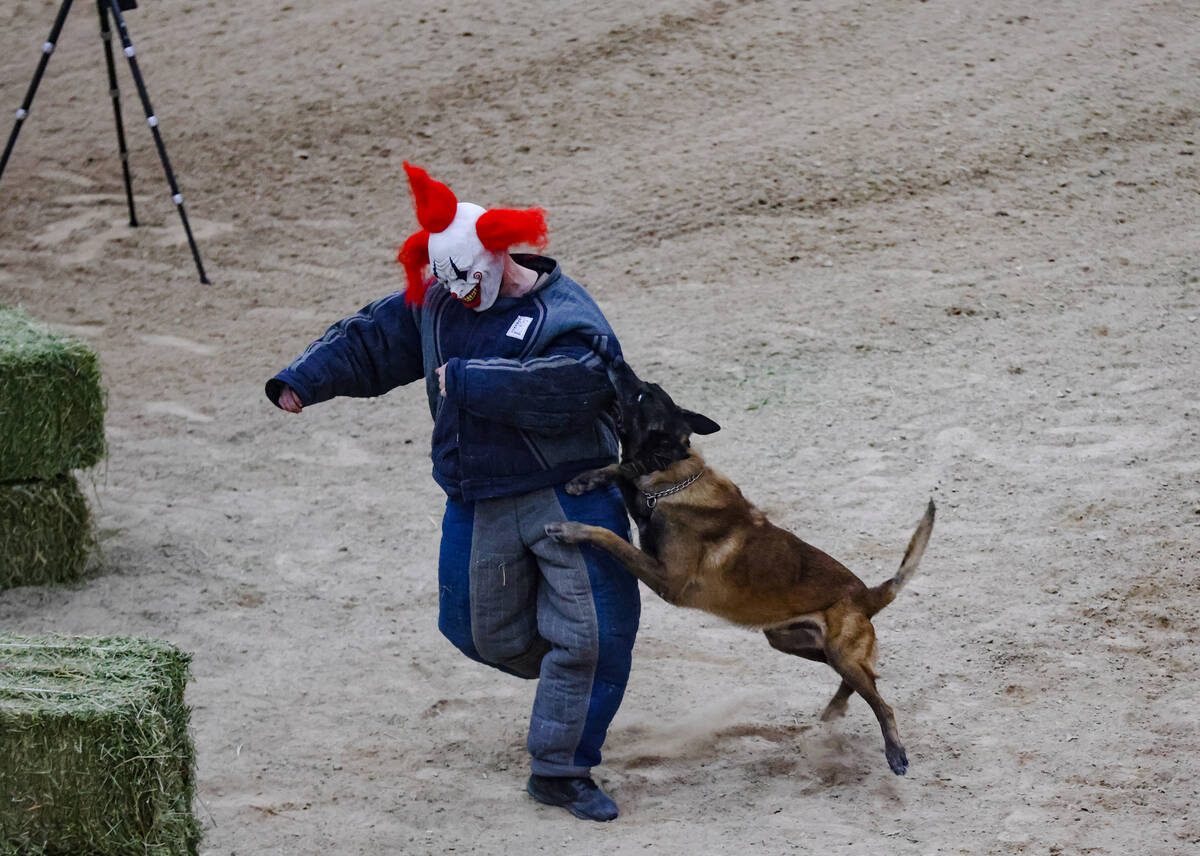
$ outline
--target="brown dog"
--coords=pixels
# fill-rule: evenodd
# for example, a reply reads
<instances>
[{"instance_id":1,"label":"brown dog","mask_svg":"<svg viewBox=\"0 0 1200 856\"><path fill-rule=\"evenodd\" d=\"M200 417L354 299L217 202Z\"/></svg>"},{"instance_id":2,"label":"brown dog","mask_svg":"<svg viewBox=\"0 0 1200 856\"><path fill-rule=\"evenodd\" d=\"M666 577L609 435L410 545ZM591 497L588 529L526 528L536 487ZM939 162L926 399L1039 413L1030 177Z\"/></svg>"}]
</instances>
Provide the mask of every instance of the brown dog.
<instances>
[{"instance_id":1,"label":"brown dog","mask_svg":"<svg viewBox=\"0 0 1200 856\"><path fill-rule=\"evenodd\" d=\"M679 408L658 385L642 382L620 358L609 369L617 395L622 463L581 474L566 487L576 495L616 480L639 531L640 550L604 528L573 522L549 524L547 533L565 543L590 543L612 554L658 595L673 605L699 608L739 624L763 629L769 643L778 650L830 665L842 676L841 684L821 716L824 721L843 715L850 694L857 692L869 703L881 724L888 763L895 774L904 775L909 764L891 710L876 689L876 639L870 618L891 602L917 568L933 528L935 508L931 500L894 577L871 589L837 560L769 522L732 482L709 467L689 443L691 433L709 434L720 428L707 417Z\"/></svg>"}]
</instances>

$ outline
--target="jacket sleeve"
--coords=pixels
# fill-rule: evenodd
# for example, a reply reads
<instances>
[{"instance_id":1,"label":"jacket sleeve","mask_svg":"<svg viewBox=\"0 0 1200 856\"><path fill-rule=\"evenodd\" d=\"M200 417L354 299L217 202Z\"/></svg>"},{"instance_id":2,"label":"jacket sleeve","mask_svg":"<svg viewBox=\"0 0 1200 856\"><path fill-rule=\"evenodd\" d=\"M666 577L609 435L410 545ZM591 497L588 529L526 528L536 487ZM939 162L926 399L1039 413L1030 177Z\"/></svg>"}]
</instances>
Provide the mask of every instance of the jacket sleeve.
<instances>
[{"instance_id":1,"label":"jacket sleeve","mask_svg":"<svg viewBox=\"0 0 1200 856\"><path fill-rule=\"evenodd\" d=\"M314 341L294 362L266 383L266 394L276 406L285 385L294 389L303 405L315 404L338 396L359 397L378 396L396 387L424 377L420 338L413 310L405 303L403 293L395 293L370 304L355 314L332 325L321 338Z\"/></svg>"},{"instance_id":2,"label":"jacket sleeve","mask_svg":"<svg viewBox=\"0 0 1200 856\"><path fill-rule=\"evenodd\" d=\"M592 423L612 401L613 393L604 362L593 345L580 336L568 336L554 343L536 358L524 360L508 359L452 359L447 363L446 376L447 401L483 418L545 435L560 434L580 429Z\"/></svg>"}]
</instances>

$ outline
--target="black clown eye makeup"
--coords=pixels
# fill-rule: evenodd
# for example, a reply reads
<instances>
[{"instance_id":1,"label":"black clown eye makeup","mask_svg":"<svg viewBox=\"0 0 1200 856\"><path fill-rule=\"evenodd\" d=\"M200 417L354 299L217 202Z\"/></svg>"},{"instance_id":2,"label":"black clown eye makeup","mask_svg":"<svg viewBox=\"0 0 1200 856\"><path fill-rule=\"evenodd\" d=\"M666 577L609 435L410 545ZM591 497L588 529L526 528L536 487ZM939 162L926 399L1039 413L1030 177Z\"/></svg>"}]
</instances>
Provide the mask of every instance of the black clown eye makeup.
<instances>
[{"instance_id":1,"label":"black clown eye makeup","mask_svg":"<svg viewBox=\"0 0 1200 856\"><path fill-rule=\"evenodd\" d=\"M466 281L469 271L460 269L455 265L452 258L449 259L449 263L454 272L456 278L463 281Z\"/></svg>"}]
</instances>

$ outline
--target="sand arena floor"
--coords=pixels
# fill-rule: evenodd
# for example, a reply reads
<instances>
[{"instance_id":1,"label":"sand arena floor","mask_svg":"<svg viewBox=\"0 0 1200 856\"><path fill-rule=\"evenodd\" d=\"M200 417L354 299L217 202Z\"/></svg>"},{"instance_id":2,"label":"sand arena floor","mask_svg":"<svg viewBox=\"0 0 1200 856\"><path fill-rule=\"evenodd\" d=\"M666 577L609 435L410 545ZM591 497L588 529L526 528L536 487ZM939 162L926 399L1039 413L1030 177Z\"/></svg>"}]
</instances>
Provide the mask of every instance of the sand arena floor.
<instances>
[{"instance_id":1,"label":"sand arena floor","mask_svg":"<svg viewBox=\"0 0 1200 856\"><path fill-rule=\"evenodd\" d=\"M0 626L11 631L154 635L194 652L193 712L205 854L600 853L1184 854L1200 845L1197 811L1198 427L1197 143L1200 139L1200 14L1193 3L1102 0L996 4L824 0L409 3L147 0L127 18L212 286L200 286L126 68L120 70L141 228L128 228L94 8L76 4L0 186L0 299L88 339L100 353L109 393L109 459L89 484L103 548L92 577L73 587L0 592ZM293 418L269 406L261 385L333 321L402 285L393 250L415 227L400 162L408 158L479 203L549 209L552 253L607 311L633 366L724 426L699 447L776 521L838 556L872 584L890 575L929 496L941 515L919 576L879 619L881 690L895 709L913 767L902 780L888 772L874 716L858 699L838 723L816 720L837 682L831 670L771 652L759 634L667 606L647 592L632 680L597 774L624 811L612 825L584 824L526 798L524 734L533 688L469 663L437 635L435 570L441 497L428 475L429 420L421 389L403 388L377 400L328 402ZM0 99L15 109L27 87L57 4L19 0L0 11Z\"/></svg>"}]
</instances>

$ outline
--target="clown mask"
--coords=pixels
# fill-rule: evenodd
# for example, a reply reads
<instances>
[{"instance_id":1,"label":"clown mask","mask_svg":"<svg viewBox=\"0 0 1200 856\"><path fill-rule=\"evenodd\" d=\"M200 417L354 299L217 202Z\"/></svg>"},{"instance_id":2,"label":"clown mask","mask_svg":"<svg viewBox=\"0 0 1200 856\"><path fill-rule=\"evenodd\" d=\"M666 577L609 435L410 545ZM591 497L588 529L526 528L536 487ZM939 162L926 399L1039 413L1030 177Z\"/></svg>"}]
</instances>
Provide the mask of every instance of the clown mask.
<instances>
[{"instance_id":1,"label":"clown mask","mask_svg":"<svg viewBox=\"0 0 1200 856\"><path fill-rule=\"evenodd\" d=\"M473 203L459 202L447 186L430 178L424 170L405 162L420 230L409 236L400 249L398 259L404 267L407 284L405 299L411 305L421 306L429 283L425 271L429 268L438 282L465 306L479 312L490 310L499 296L509 249L516 244L528 244L540 249L546 244L545 212L541 209L485 209Z\"/></svg>"},{"instance_id":2,"label":"clown mask","mask_svg":"<svg viewBox=\"0 0 1200 856\"><path fill-rule=\"evenodd\" d=\"M486 209L471 203L458 203L455 219L446 230L429 236L428 247L432 271L437 280L468 308L481 312L491 308L498 296L503 276L506 252L502 251L490 251L483 246L476 232L476 223Z\"/></svg>"}]
</instances>

